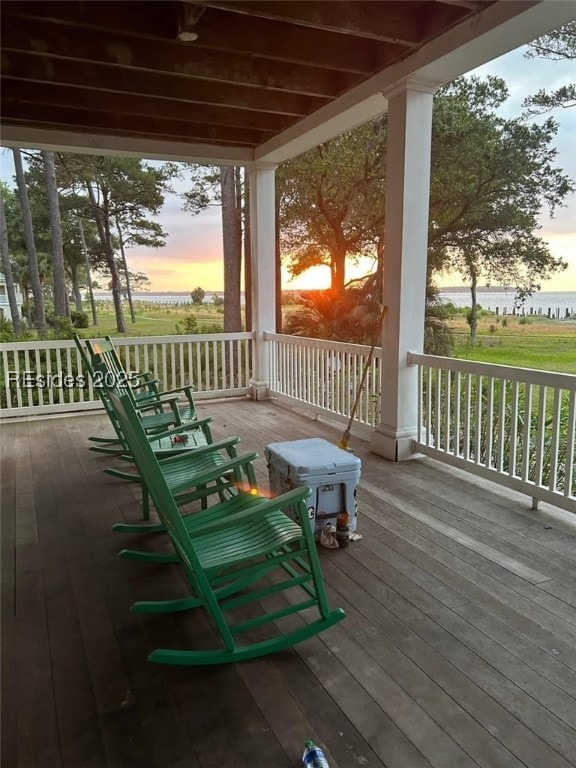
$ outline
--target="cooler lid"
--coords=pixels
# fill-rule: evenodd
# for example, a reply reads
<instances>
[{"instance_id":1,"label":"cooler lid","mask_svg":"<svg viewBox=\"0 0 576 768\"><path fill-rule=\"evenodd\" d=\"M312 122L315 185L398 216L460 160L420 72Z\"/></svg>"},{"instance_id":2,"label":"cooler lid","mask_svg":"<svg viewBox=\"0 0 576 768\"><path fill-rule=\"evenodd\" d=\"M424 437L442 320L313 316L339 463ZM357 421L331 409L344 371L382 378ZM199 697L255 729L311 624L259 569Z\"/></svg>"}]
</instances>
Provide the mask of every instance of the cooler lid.
<instances>
[{"instance_id":1,"label":"cooler lid","mask_svg":"<svg viewBox=\"0 0 576 768\"><path fill-rule=\"evenodd\" d=\"M265 453L269 461L280 459L288 465L299 475L312 475L337 472L358 471L361 465L361 459L322 438L309 438L300 440L272 443L266 446Z\"/></svg>"}]
</instances>

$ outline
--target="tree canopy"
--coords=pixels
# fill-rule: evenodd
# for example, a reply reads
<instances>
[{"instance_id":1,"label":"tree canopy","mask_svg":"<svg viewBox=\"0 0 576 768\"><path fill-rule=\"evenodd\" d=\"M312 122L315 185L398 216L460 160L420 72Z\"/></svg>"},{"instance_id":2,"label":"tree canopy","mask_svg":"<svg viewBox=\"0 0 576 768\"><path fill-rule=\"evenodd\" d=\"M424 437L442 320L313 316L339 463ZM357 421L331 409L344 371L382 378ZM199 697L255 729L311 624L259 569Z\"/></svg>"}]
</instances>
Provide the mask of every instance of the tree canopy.
<instances>
[{"instance_id":1,"label":"tree canopy","mask_svg":"<svg viewBox=\"0 0 576 768\"><path fill-rule=\"evenodd\" d=\"M527 122L521 118L503 119L496 111L508 97L506 85L500 78L488 77L485 81L477 78L460 79L441 89L434 106L429 242L429 268L433 271L451 270L460 273L471 287L473 313L476 306L476 287L480 279L514 289L519 303L540 287L540 282L567 265L553 257L547 244L535 234L539 228L538 215L545 209L551 216L572 188L569 179L555 164L557 152L552 143L557 130L555 120L548 119L541 124Z\"/></svg>"},{"instance_id":2,"label":"tree canopy","mask_svg":"<svg viewBox=\"0 0 576 768\"><path fill-rule=\"evenodd\" d=\"M159 247L163 244L166 234L159 224L149 219L159 213L164 201L165 194L170 188L170 181L176 173L176 167L169 163L156 167L134 158L120 158L80 155L66 155L60 157L62 179L77 196L80 214L95 221L101 247L102 265L109 274L118 330L125 333L126 329L121 300L123 290L127 289L129 273L123 259L117 260L115 234L120 224L123 240L122 249L126 243L144 244L150 247ZM121 268L124 273L124 287L121 276Z\"/></svg>"},{"instance_id":3,"label":"tree canopy","mask_svg":"<svg viewBox=\"0 0 576 768\"><path fill-rule=\"evenodd\" d=\"M558 125L550 118L539 124L500 117L498 111L509 95L504 81L495 77L482 78L461 78L439 90L434 100L429 235L429 275L447 270L460 272L472 286L481 278L513 288L520 301L539 287L540 282L565 265L551 255L547 244L537 236L539 214L545 209L552 215L571 189L569 178L556 166L556 152L552 144ZM386 119L380 118L283 165L280 173L282 248L293 274L299 274L315 264L330 263L333 276L332 287L337 295L342 295L345 283L343 276L346 255L368 254L380 258L384 232L384 167L386 151Z\"/></svg>"},{"instance_id":4,"label":"tree canopy","mask_svg":"<svg viewBox=\"0 0 576 768\"><path fill-rule=\"evenodd\" d=\"M81 284L91 287L91 268L110 276L118 331L126 331L121 300L123 295L130 297L130 285L141 286L149 281L143 273L129 271L124 250L136 245L160 249L164 244L166 233L154 218L160 211L177 168L172 164L149 164L139 159L31 152L26 153L27 165L25 169L19 150L14 150L18 172L21 165L21 181L26 193L26 206L22 195L5 194L6 230L14 276L21 283L26 297L36 282L35 296L39 293L43 301L50 277L54 280L53 296L56 314L68 313L68 292L71 285L77 312L82 312ZM91 294L93 321L97 321L94 302ZM34 249L32 260L29 252L33 243ZM38 314L38 302L36 298L34 311ZM34 275L36 265L38 277Z\"/></svg>"},{"instance_id":5,"label":"tree canopy","mask_svg":"<svg viewBox=\"0 0 576 768\"><path fill-rule=\"evenodd\" d=\"M573 21L537 39L530 45L526 54L527 58L542 58L556 61L569 60L576 60L576 21ZM528 115L541 114L556 108L570 108L576 106L576 83L572 82L562 85L551 91L542 88L535 94L527 98L524 102L524 106L528 108Z\"/></svg>"},{"instance_id":6,"label":"tree canopy","mask_svg":"<svg viewBox=\"0 0 576 768\"><path fill-rule=\"evenodd\" d=\"M374 250L382 240L384 219L385 150L386 118L369 123L353 131L348 132L284 164L279 168L277 182L280 210L280 244L292 274L296 276L313 266L326 265L330 268L332 289L342 296L346 282L345 266L347 257L355 258L367 250Z\"/></svg>"},{"instance_id":7,"label":"tree canopy","mask_svg":"<svg viewBox=\"0 0 576 768\"><path fill-rule=\"evenodd\" d=\"M197 306L201 306L204 302L205 296L205 292L202 287L198 286L190 293L192 304Z\"/></svg>"}]
</instances>

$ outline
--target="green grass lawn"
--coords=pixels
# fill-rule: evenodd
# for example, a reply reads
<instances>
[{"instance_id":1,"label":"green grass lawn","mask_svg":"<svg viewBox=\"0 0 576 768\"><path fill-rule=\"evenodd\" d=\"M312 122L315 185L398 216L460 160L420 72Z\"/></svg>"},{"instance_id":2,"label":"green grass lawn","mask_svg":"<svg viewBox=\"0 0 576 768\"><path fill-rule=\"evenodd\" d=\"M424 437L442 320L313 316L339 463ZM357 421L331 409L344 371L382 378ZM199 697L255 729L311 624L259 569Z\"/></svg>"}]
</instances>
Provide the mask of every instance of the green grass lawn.
<instances>
[{"instance_id":1,"label":"green grass lawn","mask_svg":"<svg viewBox=\"0 0 576 768\"><path fill-rule=\"evenodd\" d=\"M520 317L509 316L505 318L487 314L480 319L477 344L471 346L469 340L469 329L463 316L456 316L451 323L457 342L455 356L463 359L576 374L576 320L550 320L546 318L526 318L525 322Z\"/></svg>"},{"instance_id":2,"label":"green grass lawn","mask_svg":"<svg viewBox=\"0 0 576 768\"><path fill-rule=\"evenodd\" d=\"M86 338L109 335L113 337L152 336L166 336L178 334L176 323L182 324L186 316L193 316L197 322L197 333L210 332L215 332L218 325L218 330L222 330L223 324L223 314L215 307L205 305L201 307L179 306L148 302L135 302L136 322L132 324L128 305L124 301L123 305L127 330L127 334L120 334L116 329L116 321L112 303L107 301L97 301L98 326L91 326L81 330L81 335Z\"/></svg>"}]
</instances>

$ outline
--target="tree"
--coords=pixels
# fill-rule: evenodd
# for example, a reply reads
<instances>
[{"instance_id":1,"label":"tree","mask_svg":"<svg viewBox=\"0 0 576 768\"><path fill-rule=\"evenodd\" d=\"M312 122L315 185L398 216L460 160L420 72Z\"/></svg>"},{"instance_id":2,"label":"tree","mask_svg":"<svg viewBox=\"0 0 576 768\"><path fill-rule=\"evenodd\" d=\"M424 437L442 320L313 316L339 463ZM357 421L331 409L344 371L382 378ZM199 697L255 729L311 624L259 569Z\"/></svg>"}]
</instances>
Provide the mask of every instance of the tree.
<instances>
[{"instance_id":1,"label":"tree","mask_svg":"<svg viewBox=\"0 0 576 768\"><path fill-rule=\"evenodd\" d=\"M6 193L4 189L0 189L0 246L2 261L2 269L6 282L6 289L11 313L13 329L16 335L20 335L22 331L22 325L20 315L20 310L17 300L11 262L6 219L3 199Z\"/></svg>"},{"instance_id":2,"label":"tree","mask_svg":"<svg viewBox=\"0 0 576 768\"><path fill-rule=\"evenodd\" d=\"M232 167L221 167L220 172L221 200L224 268L224 290L225 294L224 315L224 332L237 332L242 330L241 305L241 222L237 198L236 177L237 169Z\"/></svg>"},{"instance_id":3,"label":"tree","mask_svg":"<svg viewBox=\"0 0 576 768\"><path fill-rule=\"evenodd\" d=\"M89 257L88 252L83 222L81 217L77 217L77 221L80 238L80 243L85 264L87 281L93 321L94 326L98 326L98 319L96 305L93 290Z\"/></svg>"},{"instance_id":4,"label":"tree","mask_svg":"<svg viewBox=\"0 0 576 768\"><path fill-rule=\"evenodd\" d=\"M115 220L121 257L120 262L125 282L125 291L129 304L132 323L137 322L132 297L132 288L137 287L133 278L136 274L129 271L126 255L126 249L135 246L144 246L150 248L160 248L165 245L166 233L160 224L145 217L132 215L117 216ZM145 281L139 280L139 284L144 285L149 279L144 275Z\"/></svg>"},{"instance_id":5,"label":"tree","mask_svg":"<svg viewBox=\"0 0 576 768\"><path fill-rule=\"evenodd\" d=\"M563 261L552 256L546 243L534 234L539 228L538 215L545 207L552 214L571 189L569 179L554 165L556 151L551 145L558 127L550 118L541 125L527 123L520 118L505 120L494 112L506 99L508 94L504 81L490 76L484 82L477 78L459 79L441 89L434 107L429 242L429 267L435 271L456 270L470 282L472 304L470 337L475 338L477 313L476 288L480 279L514 288L519 303L539 287L540 281L566 266Z\"/></svg>"},{"instance_id":6,"label":"tree","mask_svg":"<svg viewBox=\"0 0 576 768\"><path fill-rule=\"evenodd\" d=\"M539 282L564 267L564 262L551 256L547 245L535 235L540 211L547 208L552 214L572 187L567 177L555 165L556 152L551 145L557 129L556 122L547 119L542 125L530 124L521 119L505 120L495 112L508 96L505 83L497 78L462 78L439 90L434 103L428 264L430 281L435 272L458 269L470 282L475 306L475 285L481 277L515 288L519 302L539 287ZM379 119L282 166L280 177L283 250L292 262L292 273L299 274L312 265L330 263L336 297L345 295L344 273L346 256L361 252L377 257L376 280L383 281L382 259L385 226L384 215L383 165L386 152L386 123ZM429 311L436 312L435 332L442 321L435 302L428 302Z\"/></svg>"},{"instance_id":7,"label":"tree","mask_svg":"<svg viewBox=\"0 0 576 768\"><path fill-rule=\"evenodd\" d=\"M54 156L50 153L36 153L29 155L26 176L26 184L34 228L34 240L36 246L40 277L45 292L52 282L55 314L68 314L68 288L70 283L77 311L81 311L80 283L84 269L84 263L73 221L73 212L76 202L71 195L60 194L54 173L55 169ZM22 217L12 217L13 239L13 249L16 253L22 248L26 250ZM24 286L27 281L24 275Z\"/></svg>"},{"instance_id":8,"label":"tree","mask_svg":"<svg viewBox=\"0 0 576 768\"><path fill-rule=\"evenodd\" d=\"M192 291L190 295L191 297L192 304L196 306L200 306L203 304L205 296L205 291L199 286Z\"/></svg>"},{"instance_id":9,"label":"tree","mask_svg":"<svg viewBox=\"0 0 576 768\"><path fill-rule=\"evenodd\" d=\"M384 214L385 155L386 118L380 118L334 139L282 165L278 174L278 187L280 199L280 240L283 253L287 255L292 275L298 275L313 266L326 265L330 268L332 289L336 295L342 295L346 284L345 267L347 258L356 256L373 247L383 236Z\"/></svg>"},{"instance_id":10,"label":"tree","mask_svg":"<svg viewBox=\"0 0 576 768\"><path fill-rule=\"evenodd\" d=\"M52 262L54 310L56 316L69 317L66 287L63 246L62 229L54 157L53 152L43 151L42 155L46 185L51 234L52 250Z\"/></svg>"},{"instance_id":11,"label":"tree","mask_svg":"<svg viewBox=\"0 0 576 768\"><path fill-rule=\"evenodd\" d=\"M76 312L83 312L83 305L81 288L85 287L91 290L90 281L90 253L93 259L98 259L99 241L97 237L93 223L89 221L84 222L74 207L75 201L69 196L60 196L62 220L63 244L64 265L70 294L74 300Z\"/></svg>"},{"instance_id":12,"label":"tree","mask_svg":"<svg viewBox=\"0 0 576 768\"><path fill-rule=\"evenodd\" d=\"M125 243L123 238L123 234L119 219L116 217L116 226L118 237L120 252L120 266L124 274L124 281L125 279L124 289L125 295L128 301L132 324L136 322L136 316L132 298L130 279L130 274L128 268L125 252Z\"/></svg>"},{"instance_id":13,"label":"tree","mask_svg":"<svg viewBox=\"0 0 576 768\"><path fill-rule=\"evenodd\" d=\"M142 272L138 272L128 271L128 278L130 286L135 290L140 291L144 291L149 290L150 281L147 274ZM128 294L127 286L123 284L122 287L123 296L126 298Z\"/></svg>"},{"instance_id":14,"label":"tree","mask_svg":"<svg viewBox=\"0 0 576 768\"><path fill-rule=\"evenodd\" d=\"M543 58L557 61L564 60L576 60L576 21L573 21L539 38L529 45L528 50L525 54L527 58ZM528 107L528 115L542 114L556 108L570 108L576 106L576 83L567 83L550 92L544 89L539 90L536 94L525 99L523 106Z\"/></svg>"},{"instance_id":15,"label":"tree","mask_svg":"<svg viewBox=\"0 0 576 768\"><path fill-rule=\"evenodd\" d=\"M242 330L241 307L241 281L242 259L244 258L245 291L247 315L247 327L251 327L251 304L250 234L248 177L246 172L242 178L242 168L229 168L204 167L191 164L187 166L191 171L190 189L183 194L184 202L184 210L196 215L210 206L221 205L223 236L224 274L224 330L231 332Z\"/></svg>"},{"instance_id":16,"label":"tree","mask_svg":"<svg viewBox=\"0 0 576 768\"><path fill-rule=\"evenodd\" d=\"M95 222L100 241L103 265L111 278L111 287L118 331L126 332L122 303L122 283L118 261L115 254L116 243L112 228L121 221L124 246L128 241L139 242L141 232L146 244L159 243L151 247L159 247L163 242L164 232L158 224L149 219L158 213L164 201L164 196L175 173L175 167L171 164L165 164L160 167L146 165L143 161L132 158L94 157L83 155L61 155L62 170L68 184L76 193L87 194L91 216Z\"/></svg>"},{"instance_id":17,"label":"tree","mask_svg":"<svg viewBox=\"0 0 576 768\"><path fill-rule=\"evenodd\" d=\"M13 155L23 223L31 286L34 299L34 311L35 323L41 335L45 334L47 330L43 290L38 265L38 259L36 249L32 219L21 152L19 148L12 148Z\"/></svg>"}]
</instances>

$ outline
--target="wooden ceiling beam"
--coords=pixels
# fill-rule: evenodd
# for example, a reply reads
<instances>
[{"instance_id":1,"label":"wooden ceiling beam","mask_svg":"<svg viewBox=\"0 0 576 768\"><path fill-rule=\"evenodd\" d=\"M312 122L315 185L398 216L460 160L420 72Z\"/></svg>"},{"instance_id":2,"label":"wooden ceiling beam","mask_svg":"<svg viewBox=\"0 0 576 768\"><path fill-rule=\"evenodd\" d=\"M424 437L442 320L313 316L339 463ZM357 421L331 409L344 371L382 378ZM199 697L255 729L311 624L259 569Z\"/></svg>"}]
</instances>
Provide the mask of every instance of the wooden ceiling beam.
<instances>
[{"instance_id":1,"label":"wooden ceiling beam","mask_svg":"<svg viewBox=\"0 0 576 768\"><path fill-rule=\"evenodd\" d=\"M118 0L91 0L84 2L72 0L10 0L9 10L4 3L2 14L9 12L13 16L44 21L63 22L72 26L104 30L109 32L128 30L135 36L158 38L176 41L179 27L180 13L183 3L176 0L147 0L144 4L135 0L128 2L118 2Z\"/></svg>"},{"instance_id":2,"label":"wooden ceiling beam","mask_svg":"<svg viewBox=\"0 0 576 768\"><path fill-rule=\"evenodd\" d=\"M2 100L2 123L8 125L23 124L39 127L61 129L66 126L68 130L82 130L86 132L113 133L129 136L145 136L168 139L176 141L205 142L218 142L254 147L261 143L265 136L262 132L248 129L193 124L180 121L165 120L160 117L148 118L137 120L132 116L71 108L63 108L55 110L49 105L43 105L36 103L21 103L17 105Z\"/></svg>"},{"instance_id":3,"label":"wooden ceiling beam","mask_svg":"<svg viewBox=\"0 0 576 768\"><path fill-rule=\"evenodd\" d=\"M82 87L107 93L120 93L149 96L164 99L199 104L208 104L287 116L302 117L327 103L327 99L305 96L277 91L273 92L256 88L222 84L215 87L213 83L184 76L174 77L167 73L155 73L132 70L97 63L75 62L33 53L2 50L0 54L3 75L24 81L59 84Z\"/></svg>"},{"instance_id":4,"label":"wooden ceiling beam","mask_svg":"<svg viewBox=\"0 0 576 768\"><path fill-rule=\"evenodd\" d=\"M197 46L216 50L222 49L261 56L272 59L367 75L409 53L412 48L397 44L345 36L329 31L299 26L293 24L234 13L215 8L209 8L196 28L198 36Z\"/></svg>"},{"instance_id":5,"label":"wooden ceiling beam","mask_svg":"<svg viewBox=\"0 0 576 768\"><path fill-rule=\"evenodd\" d=\"M33 148L57 152L65 152L92 155L96 154L113 157L131 157L162 161L185 162L224 166L241 165L252 168L254 152L254 147L238 145L228 145L224 142L214 141L210 143L189 141L189 136L177 140L172 137L136 137L113 133L97 133L89 131L69 129L65 126L51 127L33 126L13 120L11 124L2 126L2 142L7 147Z\"/></svg>"},{"instance_id":6,"label":"wooden ceiling beam","mask_svg":"<svg viewBox=\"0 0 576 768\"><path fill-rule=\"evenodd\" d=\"M493 0L436 0L436 2L451 5L456 5L476 13L481 11L489 6Z\"/></svg>"},{"instance_id":7,"label":"wooden ceiling beam","mask_svg":"<svg viewBox=\"0 0 576 768\"><path fill-rule=\"evenodd\" d=\"M3 136L19 135L20 128L23 136L33 134L35 138L31 141L20 139L6 141L6 146L24 146L28 143L36 148L42 144L41 136L54 134L72 136L76 140L82 136L87 136L89 151L85 152L81 142L77 147L68 141L65 151L72 152L77 151L83 154L102 154L96 150L99 144L93 140L98 136L102 136L102 145L106 144L106 137L126 147L145 142L144 147L132 155L130 149L125 149L121 152L114 151L112 155L124 157L128 156L149 157L153 159L155 151L158 155L158 147L164 144L171 146L201 145L207 147L222 147L229 154L239 153L234 165L243 163L242 150L253 152L253 145L227 140L212 139L208 145L202 138L196 140L190 136L180 136L157 134L135 131L128 134L124 131L113 130L100 131L93 126L70 126L64 123L52 122L36 123L32 120L21 120L13 119L9 122L2 121ZM208 164L215 161L210 154L192 161ZM181 151L181 161L191 161ZM154 143L156 150L152 151L148 142ZM53 151L59 151L58 146L54 146ZM174 159L170 157L161 159Z\"/></svg>"},{"instance_id":8,"label":"wooden ceiling beam","mask_svg":"<svg viewBox=\"0 0 576 768\"><path fill-rule=\"evenodd\" d=\"M224 51L209 51L195 47L191 44L156 41L152 52L150 42L124 33L111 34L98 30L91 30L80 37L75 28L65 24L10 16L10 4L4 4L2 31L2 49L9 51L30 51L79 62L103 63L124 68L189 76L205 80L322 97L333 97L355 85L362 79L360 75L332 71L294 64L287 64Z\"/></svg>"},{"instance_id":9,"label":"wooden ceiling beam","mask_svg":"<svg viewBox=\"0 0 576 768\"><path fill-rule=\"evenodd\" d=\"M290 23L303 26L413 47L421 42L421 26L419 16L425 3L418 0L403 2L399 0L390 0L376 3L369 0L356 0L345 2L326 2L316 0L200 0L201 4L235 13Z\"/></svg>"},{"instance_id":10,"label":"wooden ceiling beam","mask_svg":"<svg viewBox=\"0 0 576 768\"><path fill-rule=\"evenodd\" d=\"M411 50L405 46L366 40L318 29L313 29L192 4L148 1L145 13L135 14L130 4L99 0L91 4L45 0L41 3L12 0L9 13L30 19L63 22L83 30L96 29L113 34L118 31L130 29L130 35L174 42L177 38L176 22L177 14L172 5L193 8L195 21L194 29L199 36L193 47L234 51L284 61L362 74L370 74Z\"/></svg>"},{"instance_id":11,"label":"wooden ceiling beam","mask_svg":"<svg viewBox=\"0 0 576 768\"><path fill-rule=\"evenodd\" d=\"M146 96L109 93L105 95L84 88L22 81L5 77L3 81L2 96L5 103L38 103L49 107L83 109L107 113L120 113L145 118L159 116L161 120L166 120L254 129L266 133L275 133L284 129L294 122L294 118L287 118L276 115L217 106L192 104L181 102L168 101Z\"/></svg>"}]
</instances>

